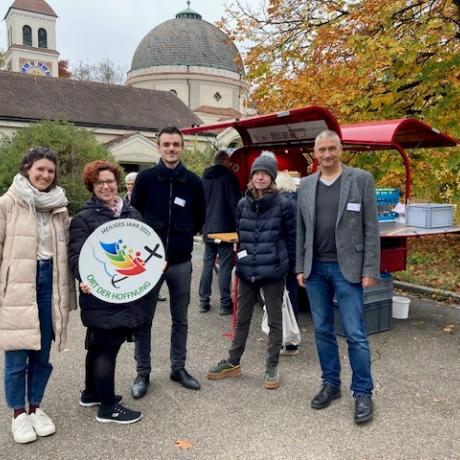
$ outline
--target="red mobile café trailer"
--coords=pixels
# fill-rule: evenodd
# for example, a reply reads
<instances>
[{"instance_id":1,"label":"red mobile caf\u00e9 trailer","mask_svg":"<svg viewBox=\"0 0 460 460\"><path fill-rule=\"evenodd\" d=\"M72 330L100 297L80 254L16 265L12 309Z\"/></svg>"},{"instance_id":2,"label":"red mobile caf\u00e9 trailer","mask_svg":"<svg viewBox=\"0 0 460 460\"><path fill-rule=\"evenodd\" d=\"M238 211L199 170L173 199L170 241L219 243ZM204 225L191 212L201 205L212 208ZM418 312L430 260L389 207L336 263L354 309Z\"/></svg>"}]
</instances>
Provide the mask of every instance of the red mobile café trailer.
<instances>
[{"instance_id":1,"label":"red mobile caf\u00e9 trailer","mask_svg":"<svg viewBox=\"0 0 460 460\"><path fill-rule=\"evenodd\" d=\"M407 119L380 121L340 126L332 113L325 108L311 106L303 108L219 123L183 129L183 133L188 135L193 134L217 133L229 128L234 128L241 137L244 146L234 151L230 157L233 170L237 176L242 190L246 188L250 175L250 168L255 158L265 149L273 151L277 158L279 170L297 171L301 177L307 175L311 164L315 165L312 151L315 137L325 129L335 130L341 138L345 150L364 152L387 150L396 150L401 155L405 168L405 202L410 201L411 185L410 159L404 148L412 148L449 147L458 144L455 139L432 128L428 125L415 119ZM409 226L394 222L380 222L381 252L381 272L399 271L406 269L407 247L407 238L432 234L460 232L460 227L423 228Z\"/></svg>"}]
</instances>

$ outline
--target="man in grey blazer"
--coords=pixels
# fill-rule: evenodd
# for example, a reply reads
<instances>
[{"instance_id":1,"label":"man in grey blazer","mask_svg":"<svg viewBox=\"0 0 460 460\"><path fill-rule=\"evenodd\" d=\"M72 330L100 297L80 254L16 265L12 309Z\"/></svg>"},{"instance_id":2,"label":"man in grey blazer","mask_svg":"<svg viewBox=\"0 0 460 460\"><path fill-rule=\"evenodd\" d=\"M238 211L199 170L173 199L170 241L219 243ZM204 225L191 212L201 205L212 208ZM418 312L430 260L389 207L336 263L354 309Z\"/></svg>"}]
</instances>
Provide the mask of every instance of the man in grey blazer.
<instances>
[{"instance_id":1,"label":"man in grey blazer","mask_svg":"<svg viewBox=\"0 0 460 460\"><path fill-rule=\"evenodd\" d=\"M334 327L333 297L336 297L348 345L349 358L353 373L351 387L355 401L355 423L369 422L373 417L371 362L370 351L363 318L363 288L372 286L379 277L380 255L380 245L374 179L370 173L343 165L340 160L342 149L340 138L334 131L325 130L316 137L314 151L321 171L304 178L301 182L298 195L296 266L297 280L300 286L305 287L309 298L319 358L322 370L322 386L319 392L311 401L311 406L316 409L322 409L341 396L340 361Z\"/></svg>"}]
</instances>

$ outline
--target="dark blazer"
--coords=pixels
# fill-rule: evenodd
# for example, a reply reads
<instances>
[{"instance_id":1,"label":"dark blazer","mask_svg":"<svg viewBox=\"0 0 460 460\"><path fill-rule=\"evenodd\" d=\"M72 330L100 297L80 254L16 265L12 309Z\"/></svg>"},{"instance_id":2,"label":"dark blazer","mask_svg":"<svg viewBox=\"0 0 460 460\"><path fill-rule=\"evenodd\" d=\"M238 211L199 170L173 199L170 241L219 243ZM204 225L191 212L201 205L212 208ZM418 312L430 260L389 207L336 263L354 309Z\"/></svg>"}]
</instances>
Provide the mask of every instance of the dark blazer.
<instances>
[{"instance_id":1,"label":"dark blazer","mask_svg":"<svg viewBox=\"0 0 460 460\"><path fill-rule=\"evenodd\" d=\"M237 273L239 277L251 282L263 280L275 280L284 278L294 267L295 257L295 210L290 201L276 193L266 193L260 200L255 200L249 190L237 205L237 229L239 237L239 256L237 260ZM247 253L246 257L241 257L242 250Z\"/></svg>"},{"instance_id":2,"label":"dark blazer","mask_svg":"<svg viewBox=\"0 0 460 460\"><path fill-rule=\"evenodd\" d=\"M97 329L136 328L147 320L148 304L151 300L150 294L134 301L121 304L116 304L103 301L90 294L86 294L80 291L79 300L82 322L84 326ZM79 257L82 246L94 230L101 225L116 218L112 210L94 196L78 211L72 220L70 228L69 259L70 267L75 278L81 281L78 265ZM140 214L128 202L124 201L120 218L129 218L142 220Z\"/></svg>"},{"instance_id":3,"label":"dark blazer","mask_svg":"<svg viewBox=\"0 0 460 460\"><path fill-rule=\"evenodd\" d=\"M366 276L378 279L380 275L380 243L374 179L370 173L359 169L348 167L343 165L339 203L336 225L336 242L338 262L343 275L350 283L361 283L362 277ZM316 173L301 180L298 195L297 223L296 264L296 273L303 273L306 279L310 276L313 259L316 192L320 173Z\"/></svg>"},{"instance_id":4,"label":"dark blazer","mask_svg":"<svg viewBox=\"0 0 460 460\"><path fill-rule=\"evenodd\" d=\"M165 248L168 264L176 264L185 262L191 259L191 255L193 248L193 236L202 230L205 214L205 202L203 188L200 178L180 164L174 169L168 169L160 159L159 164L138 174L131 197L131 203L141 214L145 222L154 229L161 239Z\"/></svg>"}]
</instances>

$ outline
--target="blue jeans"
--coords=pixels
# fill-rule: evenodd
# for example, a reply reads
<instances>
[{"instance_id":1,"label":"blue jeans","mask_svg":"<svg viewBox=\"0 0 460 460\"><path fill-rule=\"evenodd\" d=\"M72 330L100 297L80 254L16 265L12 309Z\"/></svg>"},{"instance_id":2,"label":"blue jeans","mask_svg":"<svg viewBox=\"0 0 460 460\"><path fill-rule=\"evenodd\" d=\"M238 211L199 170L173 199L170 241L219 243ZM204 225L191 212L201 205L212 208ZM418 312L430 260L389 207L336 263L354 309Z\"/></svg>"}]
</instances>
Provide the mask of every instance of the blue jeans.
<instances>
[{"instance_id":1,"label":"blue jeans","mask_svg":"<svg viewBox=\"0 0 460 460\"><path fill-rule=\"evenodd\" d=\"M4 376L5 388L5 395L8 406L13 409L25 408L26 392L29 405L39 405L42 400L46 386L52 371L53 367L49 361L51 343L54 337L52 319L52 261L39 261L37 265L36 285L37 293L38 314L40 326L41 346L40 351L22 350L6 351Z\"/></svg>"},{"instance_id":2,"label":"blue jeans","mask_svg":"<svg viewBox=\"0 0 460 460\"><path fill-rule=\"evenodd\" d=\"M211 293L211 288L213 272L213 268L217 255L219 256L219 272L218 276L220 296L220 308L223 310L232 310L231 283L233 260L233 245L229 243L222 243L218 244L211 242L205 242L205 250L203 260L203 267L199 287L199 297L201 305L209 305Z\"/></svg>"},{"instance_id":3,"label":"blue jeans","mask_svg":"<svg viewBox=\"0 0 460 460\"><path fill-rule=\"evenodd\" d=\"M135 343L135 356L137 373L140 375L148 375L151 371L151 329L159 292L164 281L166 282L169 292L171 317L172 319L171 338L170 357L172 370L177 370L185 368L186 354L186 347L188 328L187 313L190 300L190 292L192 268L191 260L183 263L168 266L163 276L152 291L152 302L149 320L140 327L136 335L137 339Z\"/></svg>"},{"instance_id":4,"label":"blue jeans","mask_svg":"<svg viewBox=\"0 0 460 460\"><path fill-rule=\"evenodd\" d=\"M370 350L363 317L363 292L361 283L350 283L343 276L337 262L322 262L314 260L311 273L306 282L306 287L311 307L312 318L315 332L317 349L322 370L322 381L338 389L341 385L340 374L340 361L334 326L334 314L333 297L336 296L344 330L347 339L349 359L352 369L352 376L351 389L354 394L371 394L373 387L371 372L371 363Z\"/></svg>"}]
</instances>

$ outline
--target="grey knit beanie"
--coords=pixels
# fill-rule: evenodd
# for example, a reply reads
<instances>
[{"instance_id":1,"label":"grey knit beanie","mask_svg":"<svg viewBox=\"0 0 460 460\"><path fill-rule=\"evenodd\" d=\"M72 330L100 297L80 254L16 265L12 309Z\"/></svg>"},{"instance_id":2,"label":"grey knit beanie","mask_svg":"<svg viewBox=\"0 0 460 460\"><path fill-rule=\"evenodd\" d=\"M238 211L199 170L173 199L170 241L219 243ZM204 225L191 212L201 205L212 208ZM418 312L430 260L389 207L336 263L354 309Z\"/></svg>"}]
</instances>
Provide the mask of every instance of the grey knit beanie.
<instances>
[{"instance_id":1,"label":"grey knit beanie","mask_svg":"<svg viewBox=\"0 0 460 460\"><path fill-rule=\"evenodd\" d=\"M263 171L267 173L272 179L274 181L276 180L277 172L277 164L276 157L274 153L270 151L262 151L260 155L255 159L251 167L251 178L255 172L259 171Z\"/></svg>"}]
</instances>

